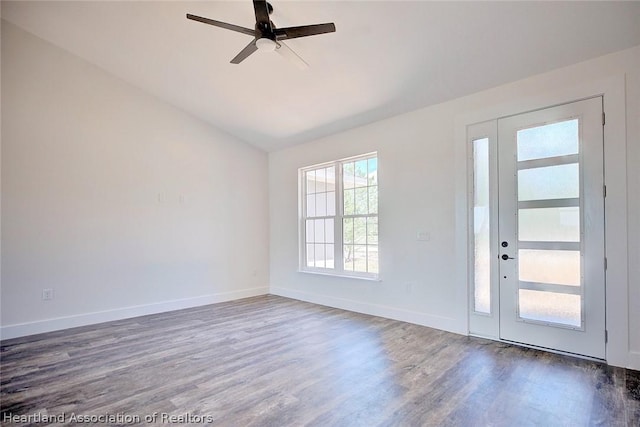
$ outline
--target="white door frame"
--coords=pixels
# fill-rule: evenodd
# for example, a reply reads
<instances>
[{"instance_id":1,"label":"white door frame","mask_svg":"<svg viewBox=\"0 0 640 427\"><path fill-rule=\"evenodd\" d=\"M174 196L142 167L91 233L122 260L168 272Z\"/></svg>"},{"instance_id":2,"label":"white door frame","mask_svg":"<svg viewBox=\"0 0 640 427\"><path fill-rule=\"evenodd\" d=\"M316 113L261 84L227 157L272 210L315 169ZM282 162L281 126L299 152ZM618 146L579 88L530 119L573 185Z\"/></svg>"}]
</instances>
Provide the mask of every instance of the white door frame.
<instances>
[{"instance_id":1,"label":"white door frame","mask_svg":"<svg viewBox=\"0 0 640 427\"><path fill-rule=\"evenodd\" d=\"M606 117L604 132L605 181L608 189L605 204L606 252L608 256L606 299L606 319L608 334L606 362L610 365L640 369L640 354L629 352L628 260L627 256L627 209L625 75L621 73L577 80L571 78L571 71L566 71L567 81L562 80L563 74L559 73L556 79L532 78L521 83L518 90L495 101L489 96L485 97L484 105L476 103L473 107L463 110L454 118L456 168L455 187L458 194L469 194L468 131L470 126L520 112L531 111L595 96L602 95ZM461 268L456 269L455 281L463 291L460 301L467 308L472 295L469 285L469 199L460 197L456 203L456 257ZM490 322L478 322L478 318L467 309L462 314L466 319L468 334L497 340L499 332Z\"/></svg>"}]
</instances>

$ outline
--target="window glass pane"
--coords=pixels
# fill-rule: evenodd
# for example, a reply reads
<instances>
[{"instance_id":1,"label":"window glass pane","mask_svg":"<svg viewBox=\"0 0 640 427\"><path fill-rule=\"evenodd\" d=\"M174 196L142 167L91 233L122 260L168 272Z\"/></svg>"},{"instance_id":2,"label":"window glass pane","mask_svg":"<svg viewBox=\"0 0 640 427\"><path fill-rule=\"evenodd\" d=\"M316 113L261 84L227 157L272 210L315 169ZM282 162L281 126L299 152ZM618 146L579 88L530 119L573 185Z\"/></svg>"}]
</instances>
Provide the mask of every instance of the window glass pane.
<instances>
[{"instance_id":1,"label":"window glass pane","mask_svg":"<svg viewBox=\"0 0 640 427\"><path fill-rule=\"evenodd\" d=\"M333 216L336 214L335 205L335 192L331 191L333 192L330 192L326 193L327 209L326 215L329 216Z\"/></svg>"},{"instance_id":2,"label":"window glass pane","mask_svg":"<svg viewBox=\"0 0 640 427\"><path fill-rule=\"evenodd\" d=\"M323 219L319 219L314 221L315 225L314 226L314 234L315 238L314 242L317 243L323 243L326 241L325 238L324 221Z\"/></svg>"},{"instance_id":3,"label":"window glass pane","mask_svg":"<svg viewBox=\"0 0 640 427\"><path fill-rule=\"evenodd\" d=\"M581 327L581 297L578 295L565 294L550 292L521 289L519 291L519 317L526 319L557 323L577 327Z\"/></svg>"},{"instance_id":4,"label":"window glass pane","mask_svg":"<svg viewBox=\"0 0 640 427\"><path fill-rule=\"evenodd\" d=\"M518 209L518 239L521 241L538 241L561 242L580 242L580 228L579 207L574 207L546 208L524 209Z\"/></svg>"},{"instance_id":5,"label":"window glass pane","mask_svg":"<svg viewBox=\"0 0 640 427\"><path fill-rule=\"evenodd\" d=\"M367 271L367 254L366 245L354 245L354 253L353 257L354 267L354 271L365 272Z\"/></svg>"},{"instance_id":6,"label":"window glass pane","mask_svg":"<svg viewBox=\"0 0 640 427\"><path fill-rule=\"evenodd\" d=\"M355 186L358 187L366 186L368 182L367 167L367 160L360 160L355 163Z\"/></svg>"},{"instance_id":7,"label":"window glass pane","mask_svg":"<svg viewBox=\"0 0 640 427\"><path fill-rule=\"evenodd\" d=\"M580 286L581 280L580 251L558 250L538 250L520 249L518 257L519 273L519 280L522 281L575 286Z\"/></svg>"},{"instance_id":8,"label":"window glass pane","mask_svg":"<svg viewBox=\"0 0 640 427\"><path fill-rule=\"evenodd\" d=\"M377 176L377 158L371 158L373 159L368 159L368 184L371 185L377 185L378 181Z\"/></svg>"},{"instance_id":9,"label":"window glass pane","mask_svg":"<svg viewBox=\"0 0 640 427\"><path fill-rule=\"evenodd\" d=\"M355 164L352 162L348 163L343 164L343 185L345 189L353 188L355 184L354 183L354 176Z\"/></svg>"},{"instance_id":10,"label":"window glass pane","mask_svg":"<svg viewBox=\"0 0 640 427\"><path fill-rule=\"evenodd\" d=\"M355 214L355 193L353 189L351 190L345 190L344 193L344 197L343 201L344 207L344 215L351 215Z\"/></svg>"},{"instance_id":11,"label":"window glass pane","mask_svg":"<svg viewBox=\"0 0 640 427\"><path fill-rule=\"evenodd\" d=\"M378 240L378 228L377 217L369 217L371 218L367 218L367 243L370 244L376 244L377 246Z\"/></svg>"},{"instance_id":12,"label":"window glass pane","mask_svg":"<svg viewBox=\"0 0 640 427\"><path fill-rule=\"evenodd\" d=\"M333 244L328 244L327 243L325 253L326 251L326 268L333 268L335 267L334 256L335 251L334 246Z\"/></svg>"},{"instance_id":13,"label":"window glass pane","mask_svg":"<svg viewBox=\"0 0 640 427\"><path fill-rule=\"evenodd\" d=\"M355 214L368 214L368 191L367 187L355 188Z\"/></svg>"},{"instance_id":14,"label":"window glass pane","mask_svg":"<svg viewBox=\"0 0 640 427\"><path fill-rule=\"evenodd\" d=\"M367 246L368 252L368 272L377 274L379 272L378 257L378 246L376 245L369 245Z\"/></svg>"},{"instance_id":15,"label":"window glass pane","mask_svg":"<svg viewBox=\"0 0 640 427\"><path fill-rule=\"evenodd\" d=\"M334 241L334 220L332 219L325 219L325 241L328 243L333 243Z\"/></svg>"},{"instance_id":16,"label":"window glass pane","mask_svg":"<svg viewBox=\"0 0 640 427\"><path fill-rule=\"evenodd\" d=\"M313 194L307 196L306 212L306 216L308 217L312 217L316 216L316 212L315 205L316 196Z\"/></svg>"},{"instance_id":17,"label":"window glass pane","mask_svg":"<svg viewBox=\"0 0 640 427\"><path fill-rule=\"evenodd\" d=\"M353 219L354 238L354 243L361 244L366 244L367 233L366 224L366 218L359 217Z\"/></svg>"},{"instance_id":18,"label":"window glass pane","mask_svg":"<svg viewBox=\"0 0 640 427\"><path fill-rule=\"evenodd\" d=\"M489 189L489 142L488 137L473 141L474 168L473 172L474 176L474 208L473 212L474 228L474 308L475 312L490 313L490 228L489 205L490 198Z\"/></svg>"},{"instance_id":19,"label":"window glass pane","mask_svg":"<svg viewBox=\"0 0 640 427\"><path fill-rule=\"evenodd\" d=\"M318 193L314 196L316 196L316 215L314 216L325 216L327 212L326 213L327 203L326 198L327 194L325 193Z\"/></svg>"},{"instance_id":20,"label":"window glass pane","mask_svg":"<svg viewBox=\"0 0 640 427\"><path fill-rule=\"evenodd\" d=\"M315 266L318 267L324 268L325 266L325 245L316 243L314 248L315 252Z\"/></svg>"},{"instance_id":21,"label":"window glass pane","mask_svg":"<svg viewBox=\"0 0 640 427\"><path fill-rule=\"evenodd\" d=\"M306 242L311 243L315 241L314 238L314 221L312 220L306 220L305 223L306 233L305 238L306 236Z\"/></svg>"},{"instance_id":22,"label":"window glass pane","mask_svg":"<svg viewBox=\"0 0 640 427\"><path fill-rule=\"evenodd\" d=\"M578 153L579 142L578 125L578 119L565 121L521 130L517 132L517 160L520 161L574 154Z\"/></svg>"},{"instance_id":23,"label":"window glass pane","mask_svg":"<svg viewBox=\"0 0 640 427\"><path fill-rule=\"evenodd\" d=\"M579 198L579 170L578 163L570 164L518 170L518 200L521 201L572 198Z\"/></svg>"},{"instance_id":24,"label":"window glass pane","mask_svg":"<svg viewBox=\"0 0 640 427\"><path fill-rule=\"evenodd\" d=\"M316 191L317 193L326 191L326 169L322 168L324 169L320 169L316 170Z\"/></svg>"},{"instance_id":25,"label":"window glass pane","mask_svg":"<svg viewBox=\"0 0 640 427\"><path fill-rule=\"evenodd\" d=\"M348 219L344 219L343 236L343 240L345 244L349 244L353 243L354 230L353 219L354 218L346 218Z\"/></svg>"},{"instance_id":26,"label":"window glass pane","mask_svg":"<svg viewBox=\"0 0 640 427\"><path fill-rule=\"evenodd\" d=\"M307 194L311 194L315 193L315 169L314 171L310 171L306 172L306 192Z\"/></svg>"},{"instance_id":27,"label":"window glass pane","mask_svg":"<svg viewBox=\"0 0 640 427\"><path fill-rule=\"evenodd\" d=\"M306 247L306 260L307 266L312 267L314 266L314 244L307 244Z\"/></svg>"},{"instance_id":28,"label":"window glass pane","mask_svg":"<svg viewBox=\"0 0 640 427\"><path fill-rule=\"evenodd\" d=\"M374 214L378 212L378 187L376 186L372 186L368 188L369 204L369 211L367 212Z\"/></svg>"},{"instance_id":29,"label":"window glass pane","mask_svg":"<svg viewBox=\"0 0 640 427\"><path fill-rule=\"evenodd\" d=\"M326 173L327 191L335 191L335 167L331 166L333 167L326 168Z\"/></svg>"},{"instance_id":30,"label":"window glass pane","mask_svg":"<svg viewBox=\"0 0 640 427\"><path fill-rule=\"evenodd\" d=\"M345 245L343 255L344 253L344 261L343 259L344 266L344 270L347 271L353 271L354 267L353 256L354 250L354 246L352 245Z\"/></svg>"}]
</instances>

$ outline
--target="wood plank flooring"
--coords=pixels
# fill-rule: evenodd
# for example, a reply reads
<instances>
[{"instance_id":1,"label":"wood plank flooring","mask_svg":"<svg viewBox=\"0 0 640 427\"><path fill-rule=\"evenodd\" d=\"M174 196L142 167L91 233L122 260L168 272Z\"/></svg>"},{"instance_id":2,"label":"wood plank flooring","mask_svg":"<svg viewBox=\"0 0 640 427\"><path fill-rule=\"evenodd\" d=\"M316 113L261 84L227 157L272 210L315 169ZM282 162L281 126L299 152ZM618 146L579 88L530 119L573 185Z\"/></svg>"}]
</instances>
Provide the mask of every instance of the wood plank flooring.
<instances>
[{"instance_id":1,"label":"wood plank flooring","mask_svg":"<svg viewBox=\"0 0 640 427\"><path fill-rule=\"evenodd\" d=\"M640 373L564 356L454 334L397 321L358 314L274 296L259 297L3 341L1 345L1 425L45 425L64 420L67 425L130 425L305 426L640 426Z\"/></svg>"}]
</instances>

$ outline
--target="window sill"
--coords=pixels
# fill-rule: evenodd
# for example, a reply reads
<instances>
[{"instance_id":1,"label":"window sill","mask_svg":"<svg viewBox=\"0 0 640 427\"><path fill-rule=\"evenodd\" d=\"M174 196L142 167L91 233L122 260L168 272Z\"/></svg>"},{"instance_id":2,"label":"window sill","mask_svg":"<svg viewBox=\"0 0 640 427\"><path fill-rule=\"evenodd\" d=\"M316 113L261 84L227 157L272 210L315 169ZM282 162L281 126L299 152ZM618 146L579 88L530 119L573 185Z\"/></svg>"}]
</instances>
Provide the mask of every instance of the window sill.
<instances>
[{"instance_id":1,"label":"window sill","mask_svg":"<svg viewBox=\"0 0 640 427\"><path fill-rule=\"evenodd\" d=\"M298 273L326 276L339 278L343 278L360 280L376 282L380 282L383 280L378 276L363 276L344 274L334 273L330 273L318 271L306 270L298 269Z\"/></svg>"}]
</instances>

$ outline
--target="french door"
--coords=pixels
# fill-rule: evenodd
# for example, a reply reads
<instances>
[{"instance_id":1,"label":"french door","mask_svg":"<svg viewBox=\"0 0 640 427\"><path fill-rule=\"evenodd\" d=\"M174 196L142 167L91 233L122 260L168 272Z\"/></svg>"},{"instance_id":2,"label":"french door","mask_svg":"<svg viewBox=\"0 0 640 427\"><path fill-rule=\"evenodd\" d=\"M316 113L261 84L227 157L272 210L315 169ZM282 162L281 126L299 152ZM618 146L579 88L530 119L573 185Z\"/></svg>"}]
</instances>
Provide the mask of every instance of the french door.
<instances>
[{"instance_id":1,"label":"french door","mask_svg":"<svg viewBox=\"0 0 640 427\"><path fill-rule=\"evenodd\" d=\"M597 97L559 106L503 118L497 120L495 160L491 172L495 178L493 189L497 195L492 211L495 227L490 251L494 273L492 280L499 301L492 304L495 309L500 339L602 359L605 359L605 280L602 97Z\"/></svg>"}]
</instances>

